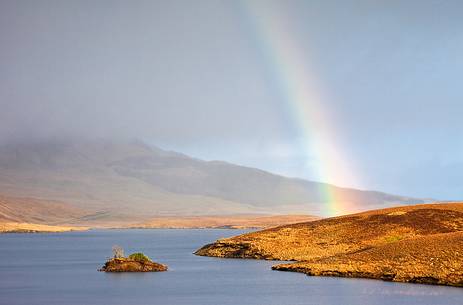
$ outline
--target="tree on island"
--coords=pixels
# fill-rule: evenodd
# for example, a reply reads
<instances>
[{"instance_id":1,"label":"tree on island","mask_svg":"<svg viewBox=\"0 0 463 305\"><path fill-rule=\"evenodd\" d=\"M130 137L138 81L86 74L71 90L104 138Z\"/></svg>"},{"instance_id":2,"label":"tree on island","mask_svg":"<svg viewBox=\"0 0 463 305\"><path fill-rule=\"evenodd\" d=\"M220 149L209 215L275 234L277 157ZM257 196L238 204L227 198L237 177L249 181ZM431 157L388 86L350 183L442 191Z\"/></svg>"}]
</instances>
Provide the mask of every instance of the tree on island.
<instances>
[{"instance_id":1,"label":"tree on island","mask_svg":"<svg viewBox=\"0 0 463 305\"><path fill-rule=\"evenodd\" d=\"M122 247L117 245L115 245L112 247L113 257L116 258L123 258L124 256L124 251Z\"/></svg>"}]
</instances>

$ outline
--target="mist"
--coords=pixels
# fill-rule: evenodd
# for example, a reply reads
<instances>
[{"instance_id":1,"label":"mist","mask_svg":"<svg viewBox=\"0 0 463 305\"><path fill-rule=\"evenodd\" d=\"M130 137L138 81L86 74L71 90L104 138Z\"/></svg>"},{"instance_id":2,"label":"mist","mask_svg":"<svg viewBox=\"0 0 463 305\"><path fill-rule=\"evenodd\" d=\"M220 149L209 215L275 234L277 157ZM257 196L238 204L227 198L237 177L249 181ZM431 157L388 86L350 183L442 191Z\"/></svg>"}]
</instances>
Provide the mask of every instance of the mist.
<instances>
[{"instance_id":1,"label":"mist","mask_svg":"<svg viewBox=\"0 0 463 305\"><path fill-rule=\"evenodd\" d=\"M265 57L265 46L258 44L252 23L239 2L221 1L97 1L0 1L0 143L38 141L51 138L132 138L208 160L217 159L260 168L288 176L314 179L315 165L300 147L310 140L304 137L278 86L278 76ZM463 28L460 1L310 1L291 1L292 6L270 5L257 1L263 15L271 7L281 7L280 15L287 20L302 52L306 54L329 97L324 103L334 114L333 127L343 133L345 160L356 160L358 175L364 178L359 186L347 181L325 181L340 185L365 189L378 189L393 193L440 199L462 199L463 193L458 182L463 179L463 127L461 123L463 90L460 83L463 66Z\"/></svg>"}]
</instances>

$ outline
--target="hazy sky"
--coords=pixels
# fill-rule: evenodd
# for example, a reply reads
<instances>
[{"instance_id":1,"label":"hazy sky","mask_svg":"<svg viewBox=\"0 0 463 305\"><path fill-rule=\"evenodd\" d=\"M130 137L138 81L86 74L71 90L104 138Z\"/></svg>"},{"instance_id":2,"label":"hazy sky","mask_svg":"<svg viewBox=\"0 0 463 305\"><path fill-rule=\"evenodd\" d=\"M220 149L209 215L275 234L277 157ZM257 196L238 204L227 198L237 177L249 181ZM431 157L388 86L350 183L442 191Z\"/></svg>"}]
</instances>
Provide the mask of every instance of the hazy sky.
<instances>
[{"instance_id":1,"label":"hazy sky","mask_svg":"<svg viewBox=\"0 0 463 305\"><path fill-rule=\"evenodd\" d=\"M256 167L291 176L316 179L316 167L322 167L303 147L328 127L342 138L336 146L359 180L354 182L341 180L332 172L327 175L328 182L407 195L431 197L439 199L463 199L463 1L390 1L233 1L41 1L0 1L0 140L58 137L67 136L136 137L165 148L176 150L201 158L223 160ZM303 130L291 97L282 86L298 79L281 70L298 70L309 78L298 81L312 90L323 92L319 106L329 113L323 125L311 124L309 130ZM298 58L288 58L272 49L274 42L299 54Z\"/></svg>"}]
</instances>

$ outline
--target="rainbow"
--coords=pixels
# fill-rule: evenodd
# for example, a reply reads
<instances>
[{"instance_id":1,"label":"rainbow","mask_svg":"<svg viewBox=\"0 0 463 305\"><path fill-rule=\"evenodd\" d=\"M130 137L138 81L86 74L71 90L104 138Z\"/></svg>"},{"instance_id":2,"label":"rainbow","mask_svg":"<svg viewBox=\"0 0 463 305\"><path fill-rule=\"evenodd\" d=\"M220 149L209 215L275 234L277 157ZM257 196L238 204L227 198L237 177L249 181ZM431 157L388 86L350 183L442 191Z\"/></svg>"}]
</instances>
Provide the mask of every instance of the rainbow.
<instances>
[{"instance_id":1,"label":"rainbow","mask_svg":"<svg viewBox=\"0 0 463 305\"><path fill-rule=\"evenodd\" d=\"M341 193L326 183L328 182L346 186L356 186L360 184L352 169L352 162L347 162L342 152L341 129L336 124L337 120L329 110L326 105L327 96L323 91L314 71L309 62L310 54L304 53L288 23L289 19L284 17L282 10L268 2L264 2L261 6L257 1L241 1L239 10L252 29L260 49L264 55L264 59L269 68L280 93L288 106L288 110L302 139L300 148L307 157L307 166L316 170L315 179L323 183L319 190L323 198L323 208L321 213L327 216L340 215L352 210L352 201L342 197Z\"/></svg>"}]
</instances>

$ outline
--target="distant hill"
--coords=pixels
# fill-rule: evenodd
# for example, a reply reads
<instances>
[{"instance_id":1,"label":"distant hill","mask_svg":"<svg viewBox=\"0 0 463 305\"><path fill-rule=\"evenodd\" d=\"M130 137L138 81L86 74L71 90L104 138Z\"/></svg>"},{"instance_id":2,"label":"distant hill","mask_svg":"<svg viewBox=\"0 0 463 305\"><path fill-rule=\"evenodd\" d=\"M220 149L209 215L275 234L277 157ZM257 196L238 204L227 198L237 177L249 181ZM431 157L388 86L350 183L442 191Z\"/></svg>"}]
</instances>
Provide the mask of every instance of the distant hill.
<instances>
[{"instance_id":1,"label":"distant hill","mask_svg":"<svg viewBox=\"0 0 463 305\"><path fill-rule=\"evenodd\" d=\"M0 194L0 233L11 232L27 233L38 232L61 232L79 230L86 230L87 228L82 225L87 217L93 214L83 210L61 202L49 200L43 200L32 198L26 198L6 196Z\"/></svg>"},{"instance_id":2,"label":"distant hill","mask_svg":"<svg viewBox=\"0 0 463 305\"><path fill-rule=\"evenodd\" d=\"M176 152L172 152L149 146L139 141L77 140L73 139L4 144L0 148L0 193L12 196L37 198L62 201L84 210L102 212L93 217L112 217L124 215L152 216L167 215L213 215L262 213L263 214L301 214L320 215L326 202L322 190L337 191L348 205L354 203L358 211L401 204L419 203L423 200L372 191L362 191L298 179L284 177L254 168L245 167L219 161L203 161Z\"/></svg>"}]
</instances>

